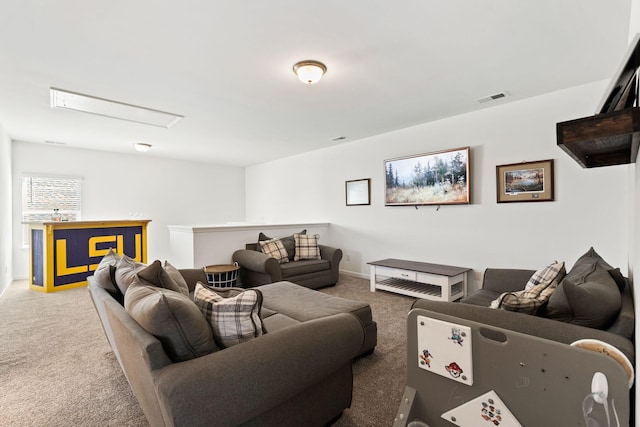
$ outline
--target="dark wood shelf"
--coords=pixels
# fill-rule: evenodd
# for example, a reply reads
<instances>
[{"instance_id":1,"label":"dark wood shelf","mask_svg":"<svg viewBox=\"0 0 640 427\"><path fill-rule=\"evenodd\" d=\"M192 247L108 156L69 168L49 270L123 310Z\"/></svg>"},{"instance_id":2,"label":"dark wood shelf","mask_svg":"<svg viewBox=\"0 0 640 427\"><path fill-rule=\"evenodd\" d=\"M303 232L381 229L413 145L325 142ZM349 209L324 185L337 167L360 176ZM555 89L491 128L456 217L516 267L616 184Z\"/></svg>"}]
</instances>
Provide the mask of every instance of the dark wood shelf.
<instances>
[{"instance_id":1,"label":"dark wood shelf","mask_svg":"<svg viewBox=\"0 0 640 427\"><path fill-rule=\"evenodd\" d=\"M564 122L557 123L557 144L584 168L588 168L635 163L640 143L640 106Z\"/></svg>"}]
</instances>

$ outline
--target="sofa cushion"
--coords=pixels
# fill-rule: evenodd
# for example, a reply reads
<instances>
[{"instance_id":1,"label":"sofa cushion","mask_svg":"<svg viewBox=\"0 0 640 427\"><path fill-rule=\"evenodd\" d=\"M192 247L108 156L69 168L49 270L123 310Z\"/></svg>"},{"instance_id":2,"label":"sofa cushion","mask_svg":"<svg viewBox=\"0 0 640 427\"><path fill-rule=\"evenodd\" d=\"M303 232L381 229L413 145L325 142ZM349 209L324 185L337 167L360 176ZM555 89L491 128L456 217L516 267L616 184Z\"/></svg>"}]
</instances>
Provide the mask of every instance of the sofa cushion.
<instances>
[{"instance_id":1,"label":"sofa cushion","mask_svg":"<svg viewBox=\"0 0 640 427\"><path fill-rule=\"evenodd\" d=\"M138 270L146 267L146 264L138 262L124 254L116 266L116 270L115 275L116 283L119 289L122 293L126 295L127 288L129 287L136 275Z\"/></svg>"},{"instance_id":2,"label":"sofa cushion","mask_svg":"<svg viewBox=\"0 0 640 427\"><path fill-rule=\"evenodd\" d=\"M303 322L340 313L351 313L357 316L365 327L373 322L371 309L369 303L351 300L330 295L285 281L260 286L256 289L260 290L264 299L264 306L279 313L298 321Z\"/></svg>"},{"instance_id":3,"label":"sofa cushion","mask_svg":"<svg viewBox=\"0 0 640 427\"><path fill-rule=\"evenodd\" d=\"M278 239L282 242L286 250L288 255L289 261L293 261L295 253L295 244L294 235L289 235L291 236L282 237ZM261 251L259 242L262 241L271 240L274 238L266 236L263 232L259 233L257 248L258 251ZM308 230L304 229L297 234L306 234Z\"/></svg>"},{"instance_id":4,"label":"sofa cushion","mask_svg":"<svg viewBox=\"0 0 640 427\"><path fill-rule=\"evenodd\" d=\"M150 285L145 285L138 277L134 277L125 295L125 309L143 328L153 335L161 342L166 353L173 362L180 362L196 358L213 352L217 349L211 329L197 306L186 296L178 292Z\"/></svg>"},{"instance_id":5,"label":"sofa cushion","mask_svg":"<svg viewBox=\"0 0 640 427\"><path fill-rule=\"evenodd\" d=\"M321 259L320 250L318 246L319 235L315 234L311 235L297 233L294 234L295 246L295 250L294 261L305 260L314 260Z\"/></svg>"},{"instance_id":6,"label":"sofa cushion","mask_svg":"<svg viewBox=\"0 0 640 427\"><path fill-rule=\"evenodd\" d=\"M195 303L211 326L215 340L220 347L225 348L250 340L264 333L262 321L260 316L262 303L262 295L260 291L255 289L225 288L209 288L197 282L194 294Z\"/></svg>"},{"instance_id":7,"label":"sofa cushion","mask_svg":"<svg viewBox=\"0 0 640 427\"><path fill-rule=\"evenodd\" d=\"M331 270L331 265L329 261L320 259L322 260L303 260L280 265L283 279L309 274Z\"/></svg>"},{"instance_id":8,"label":"sofa cushion","mask_svg":"<svg viewBox=\"0 0 640 427\"><path fill-rule=\"evenodd\" d=\"M106 255L101 260L93 275L97 284L108 291L113 295L117 297L122 295L122 294L116 283L115 274L116 266L121 258L122 257L110 248Z\"/></svg>"},{"instance_id":9,"label":"sofa cushion","mask_svg":"<svg viewBox=\"0 0 640 427\"><path fill-rule=\"evenodd\" d=\"M270 239L272 240L259 241L259 246L262 252L271 257L276 259L280 264L289 262L289 258L288 253L281 240L277 239Z\"/></svg>"},{"instance_id":10,"label":"sofa cushion","mask_svg":"<svg viewBox=\"0 0 640 427\"><path fill-rule=\"evenodd\" d=\"M613 268L605 261L591 248L587 253L578 259L573 267L561 282L557 290L551 297L542 315L549 318L583 326L600 329L605 329L613 322L621 307L621 295L618 287L608 271Z\"/></svg>"},{"instance_id":11,"label":"sofa cushion","mask_svg":"<svg viewBox=\"0 0 640 427\"><path fill-rule=\"evenodd\" d=\"M185 286L183 287L179 286L173 279L169 273L165 270L159 260L156 260L142 269L137 270L137 274L138 276L144 284L151 285L175 291L187 296L189 296L189 292L185 282Z\"/></svg>"}]
</instances>

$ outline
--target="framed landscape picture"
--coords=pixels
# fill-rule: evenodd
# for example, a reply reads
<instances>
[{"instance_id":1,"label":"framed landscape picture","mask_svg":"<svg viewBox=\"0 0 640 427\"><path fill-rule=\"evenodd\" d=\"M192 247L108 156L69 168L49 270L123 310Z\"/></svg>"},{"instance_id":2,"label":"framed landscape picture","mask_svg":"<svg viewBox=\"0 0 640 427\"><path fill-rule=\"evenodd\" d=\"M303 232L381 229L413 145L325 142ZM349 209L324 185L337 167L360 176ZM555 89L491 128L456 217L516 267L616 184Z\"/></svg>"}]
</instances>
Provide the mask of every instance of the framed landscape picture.
<instances>
[{"instance_id":1,"label":"framed landscape picture","mask_svg":"<svg viewBox=\"0 0 640 427\"><path fill-rule=\"evenodd\" d=\"M469 159L470 147L455 149L386 160L384 161L385 175L385 206L410 206L456 204L470 204L470 176Z\"/></svg>"},{"instance_id":2,"label":"framed landscape picture","mask_svg":"<svg viewBox=\"0 0 640 427\"><path fill-rule=\"evenodd\" d=\"M497 203L516 202L529 202L550 201L554 201L554 190L553 159L530 162L526 162L496 166L497 194Z\"/></svg>"}]
</instances>

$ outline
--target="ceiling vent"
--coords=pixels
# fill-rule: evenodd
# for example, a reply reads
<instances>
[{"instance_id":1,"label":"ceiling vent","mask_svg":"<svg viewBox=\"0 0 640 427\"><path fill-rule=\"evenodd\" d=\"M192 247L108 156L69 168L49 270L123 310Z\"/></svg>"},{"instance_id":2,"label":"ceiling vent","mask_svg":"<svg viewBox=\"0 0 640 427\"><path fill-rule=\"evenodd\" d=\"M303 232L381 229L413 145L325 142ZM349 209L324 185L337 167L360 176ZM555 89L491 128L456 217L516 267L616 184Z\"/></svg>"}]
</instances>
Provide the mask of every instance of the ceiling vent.
<instances>
[{"instance_id":1,"label":"ceiling vent","mask_svg":"<svg viewBox=\"0 0 640 427\"><path fill-rule=\"evenodd\" d=\"M51 103L51 107L84 112L107 117L155 126L166 128L170 128L183 118L183 116L161 111L91 96L54 88L50 88Z\"/></svg>"},{"instance_id":2,"label":"ceiling vent","mask_svg":"<svg viewBox=\"0 0 640 427\"><path fill-rule=\"evenodd\" d=\"M506 91L502 92L491 95L478 99L477 100L478 103L484 103L508 97L509 95Z\"/></svg>"}]
</instances>

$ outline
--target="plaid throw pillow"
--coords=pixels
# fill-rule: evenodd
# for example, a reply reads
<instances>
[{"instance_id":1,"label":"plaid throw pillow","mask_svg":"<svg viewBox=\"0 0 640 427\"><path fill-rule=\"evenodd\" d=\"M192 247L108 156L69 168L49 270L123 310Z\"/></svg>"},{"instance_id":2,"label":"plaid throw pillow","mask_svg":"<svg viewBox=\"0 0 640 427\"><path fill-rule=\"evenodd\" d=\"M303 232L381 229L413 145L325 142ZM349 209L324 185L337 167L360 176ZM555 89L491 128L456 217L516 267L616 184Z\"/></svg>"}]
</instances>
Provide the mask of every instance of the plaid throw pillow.
<instances>
[{"instance_id":1,"label":"plaid throw pillow","mask_svg":"<svg viewBox=\"0 0 640 427\"><path fill-rule=\"evenodd\" d=\"M250 340L264 333L261 317L262 294L259 290L253 289L247 290L236 288L208 288L198 282L195 289L194 301L212 328L215 341L220 347L225 348Z\"/></svg>"},{"instance_id":2,"label":"plaid throw pillow","mask_svg":"<svg viewBox=\"0 0 640 427\"><path fill-rule=\"evenodd\" d=\"M550 285L555 279L559 283L566 273L564 262L559 262L555 261L547 266L535 272L531 277L525 287L525 290L530 290L536 286L544 284Z\"/></svg>"},{"instance_id":3,"label":"plaid throw pillow","mask_svg":"<svg viewBox=\"0 0 640 427\"><path fill-rule=\"evenodd\" d=\"M277 239L273 239L269 240L263 241L258 242L262 252L271 257L277 259L279 263L284 263L289 262L288 254L281 240Z\"/></svg>"},{"instance_id":4,"label":"plaid throw pillow","mask_svg":"<svg viewBox=\"0 0 640 427\"><path fill-rule=\"evenodd\" d=\"M560 280L564 277L565 271L564 262L554 262L548 266L537 271L531 277L524 290L520 291L503 293L495 300L490 304L491 308L500 308L511 311L515 311L530 314L536 314L541 307L547 303L550 297L556 289Z\"/></svg>"},{"instance_id":5,"label":"plaid throw pillow","mask_svg":"<svg viewBox=\"0 0 640 427\"><path fill-rule=\"evenodd\" d=\"M319 234L311 235L295 233L294 235L295 245L295 252L294 261L309 259L313 260L317 259L321 259L320 252L318 245Z\"/></svg>"}]
</instances>

